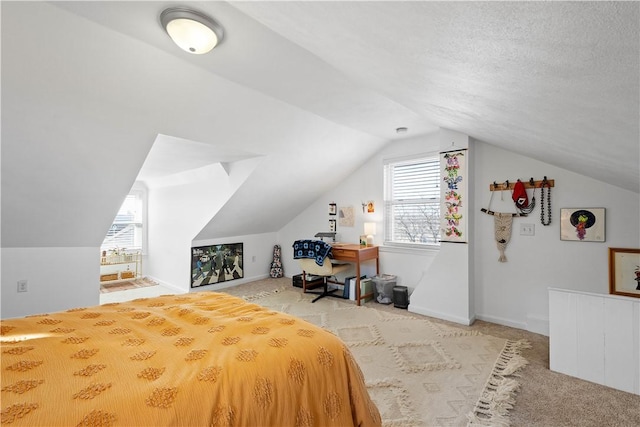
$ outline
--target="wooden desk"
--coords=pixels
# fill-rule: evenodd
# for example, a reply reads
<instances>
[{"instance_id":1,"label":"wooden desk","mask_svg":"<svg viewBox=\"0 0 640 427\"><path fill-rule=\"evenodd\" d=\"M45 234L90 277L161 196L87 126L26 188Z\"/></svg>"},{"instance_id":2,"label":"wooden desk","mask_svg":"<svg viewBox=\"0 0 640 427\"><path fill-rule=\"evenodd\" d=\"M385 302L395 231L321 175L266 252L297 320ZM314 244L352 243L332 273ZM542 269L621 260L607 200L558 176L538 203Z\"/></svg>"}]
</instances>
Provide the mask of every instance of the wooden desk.
<instances>
[{"instance_id":1,"label":"wooden desk","mask_svg":"<svg viewBox=\"0 0 640 427\"><path fill-rule=\"evenodd\" d=\"M356 303L359 307L361 304L361 299L371 296L373 296L373 292L361 296L361 287L360 283L361 269L361 262L371 260L375 260L376 264L376 274L379 274L379 255L378 246L361 246L357 244L334 244L332 247L332 251L333 259L341 261L353 262L356 266L356 287L355 291L356 299Z\"/></svg>"}]
</instances>

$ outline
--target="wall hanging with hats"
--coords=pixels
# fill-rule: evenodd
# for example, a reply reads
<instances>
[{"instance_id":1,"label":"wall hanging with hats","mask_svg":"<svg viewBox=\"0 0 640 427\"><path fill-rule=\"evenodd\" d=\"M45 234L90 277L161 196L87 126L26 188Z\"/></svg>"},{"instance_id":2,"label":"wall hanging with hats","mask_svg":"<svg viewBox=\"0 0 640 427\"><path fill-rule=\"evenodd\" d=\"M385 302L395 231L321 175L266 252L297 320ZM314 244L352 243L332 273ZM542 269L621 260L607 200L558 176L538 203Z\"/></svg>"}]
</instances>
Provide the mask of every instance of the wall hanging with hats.
<instances>
[{"instance_id":1,"label":"wall hanging with hats","mask_svg":"<svg viewBox=\"0 0 640 427\"><path fill-rule=\"evenodd\" d=\"M491 194L488 207L480 210L494 217L495 239L500 253L499 262L506 262L505 250L511 236L513 217L525 217L533 211L536 205L535 192L535 188L540 188L541 193L540 200L540 217L542 225L547 226L551 224L551 187L554 187L554 180L549 180L546 176L541 180L537 181L532 178L527 181L522 181L518 179L514 182L506 181L500 184L494 181L489 187ZM502 213L504 212L496 212L491 210L491 202L495 191L511 191L516 212ZM530 201L526 189L533 189L531 201ZM545 201L546 203L546 215L545 212ZM546 191L546 201L545 198L545 189Z\"/></svg>"},{"instance_id":2,"label":"wall hanging with hats","mask_svg":"<svg viewBox=\"0 0 640 427\"><path fill-rule=\"evenodd\" d=\"M554 187L554 179L549 179L545 176L542 180L535 180L531 178L527 181L522 181L518 178L515 182L507 180L503 183L494 182L488 187L491 192L508 190L512 192L512 196L517 212L512 214L512 216L526 216L534 210L535 206L535 188L541 189L541 198L540 202L541 212L541 223L546 226L551 223L551 188ZM491 198L488 208L482 208L481 211L491 215L496 213L490 210ZM526 190L533 189L532 197L530 203ZM545 205L545 191L546 193L546 208ZM545 207L547 212L545 214Z\"/></svg>"}]
</instances>

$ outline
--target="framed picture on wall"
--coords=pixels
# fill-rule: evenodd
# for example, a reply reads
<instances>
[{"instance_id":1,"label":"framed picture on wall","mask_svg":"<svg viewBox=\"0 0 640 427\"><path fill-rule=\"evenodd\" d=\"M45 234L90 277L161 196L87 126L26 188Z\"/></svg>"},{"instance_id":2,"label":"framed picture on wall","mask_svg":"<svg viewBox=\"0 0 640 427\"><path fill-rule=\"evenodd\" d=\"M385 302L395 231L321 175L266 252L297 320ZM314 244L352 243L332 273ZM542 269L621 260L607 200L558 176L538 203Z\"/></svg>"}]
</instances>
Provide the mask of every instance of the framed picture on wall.
<instances>
[{"instance_id":1,"label":"framed picture on wall","mask_svg":"<svg viewBox=\"0 0 640 427\"><path fill-rule=\"evenodd\" d=\"M244 274L243 269L243 243L235 243L231 244L217 244L205 246L191 247L191 271L190 278L191 288L215 284L237 279L243 278Z\"/></svg>"},{"instance_id":2,"label":"framed picture on wall","mask_svg":"<svg viewBox=\"0 0 640 427\"><path fill-rule=\"evenodd\" d=\"M628 248L609 248L609 270L610 294L614 294L640 298L640 249Z\"/></svg>"},{"instance_id":3,"label":"framed picture on wall","mask_svg":"<svg viewBox=\"0 0 640 427\"><path fill-rule=\"evenodd\" d=\"M561 208L560 225L561 240L570 241L597 242L605 242L605 208Z\"/></svg>"},{"instance_id":4,"label":"framed picture on wall","mask_svg":"<svg viewBox=\"0 0 640 427\"><path fill-rule=\"evenodd\" d=\"M329 215L336 215L337 213L337 207L336 203L332 202L328 204L328 211Z\"/></svg>"},{"instance_id":5,"label":"framed picture on wall","mask_svg":"<svg viewBox=\"0 0 640 427\"><path fill-rule=\"evenodd\" d=\"M367 213L374 213L375 211L375 202L372 200L371 200L367 202L367 207L366 209Z\"/></svg>"},{"instance_id":6,"label":"framed picture on wall","mask_svg":"<svg viewBox=\"0 0 640 427\"><path fill-rule=\"evenodd\" d=\"M338 217L339 221L339 225L346 227L353 227L355 219L354 218L354 210L352 205L347 207L340 207L339 210Z\"/></svg>"}]
</instances>

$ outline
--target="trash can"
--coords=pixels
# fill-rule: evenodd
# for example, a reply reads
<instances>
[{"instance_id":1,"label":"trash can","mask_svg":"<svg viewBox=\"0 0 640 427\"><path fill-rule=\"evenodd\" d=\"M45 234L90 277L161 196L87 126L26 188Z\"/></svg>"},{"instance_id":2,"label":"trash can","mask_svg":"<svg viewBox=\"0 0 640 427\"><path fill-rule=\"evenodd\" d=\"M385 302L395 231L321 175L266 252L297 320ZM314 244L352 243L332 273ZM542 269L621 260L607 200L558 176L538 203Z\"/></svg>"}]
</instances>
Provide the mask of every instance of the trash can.
<instances>
[{"instance_id":1,"label":"trash can","mask_svg":"<svg viewBox=\"0 0 640 427\"><path fill-rule=\"evenodd\" d=\"M393 303L393 289L396 284L397 276L393 275L385 274L377 275L372 278L374 285L374 300L379 303L385 304L389 304Z\"/></svg>"}]
</instances>

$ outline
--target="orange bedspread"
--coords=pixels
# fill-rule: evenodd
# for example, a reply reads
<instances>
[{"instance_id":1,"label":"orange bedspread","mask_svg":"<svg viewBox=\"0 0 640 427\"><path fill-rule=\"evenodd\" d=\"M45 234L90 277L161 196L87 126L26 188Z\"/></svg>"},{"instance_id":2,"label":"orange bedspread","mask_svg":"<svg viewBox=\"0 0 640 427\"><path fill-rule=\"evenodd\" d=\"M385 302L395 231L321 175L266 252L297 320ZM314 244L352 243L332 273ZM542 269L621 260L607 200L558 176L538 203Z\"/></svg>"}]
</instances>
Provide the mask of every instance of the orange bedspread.
<instances>
[{"instance_id":1,"label":"orange bedspread","mask_svg":"<svg viewBox=\"0 0 640 427\"><path fill-rule=\"evenodd\" d=\"M51 426L376 426L381 424L379 412L370 399L360 370L346 346L334 335L301 319L267 309L223 293L201 292L192 294L167 296L72 310L52 314L1 321L1 425Z\"/></svg>"}]
</instances>

